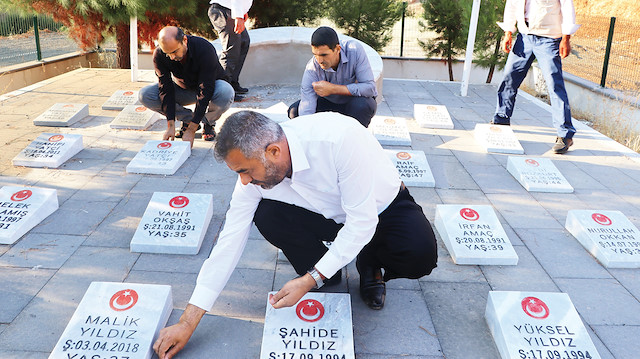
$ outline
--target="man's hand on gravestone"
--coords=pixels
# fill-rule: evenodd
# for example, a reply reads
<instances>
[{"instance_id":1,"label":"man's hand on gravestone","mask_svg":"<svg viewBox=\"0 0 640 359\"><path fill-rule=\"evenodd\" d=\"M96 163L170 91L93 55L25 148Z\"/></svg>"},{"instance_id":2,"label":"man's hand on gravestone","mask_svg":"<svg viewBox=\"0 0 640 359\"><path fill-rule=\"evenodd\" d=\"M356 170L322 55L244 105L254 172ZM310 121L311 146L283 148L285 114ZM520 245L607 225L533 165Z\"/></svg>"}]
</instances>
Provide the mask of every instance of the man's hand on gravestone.
<instances>
[{"instance_id":1,"label":"man's hand on gravestone","mask_svg":"<svg viewBox=\"0 0 640 359\"><path fill-rule=\"evenodd\" d=\"M182 138L183 141L189 141L192 149L194 142L195 134L199 126L197 123L191 122L190 122L187 128L184 130Z\"/></svg>"},{"instance_id":2,"label":"man's hand on gravestone","mask_svg":"<svg viewBox=\"0 0 640 359\"><path fill-rule=\"evenodd\" d=\"M171 140L171 141L175 140L175 121L173 120L169 120L171 121L167 121L167 129L163 136L163 140Z\"/></svg>"},{"instance_id":3,"label":"man's hand on gravestone","mask_svg":"<svg viewBox=\"0 0 640 359\"><path fill-rule=\"evenodd\" d=\"M307 273L304 276L291 280L284 285L280 291L273 295L269 295L269 302L273 307L277 309L285 307L290 307L294 305L310 290L315 287L316 283L312 276Z\"/></svg>"},{"instance_id":4,"label":"man's hand on gravestone","mask_svg":"<svg viewBox=\"0 0 640 359\"><path fill-rule=\"evenodd\" d=\"M160 359L171 359L186 345L196 328L205 312L205 310L191 304L188 304L179 321L177 324L164 328L160 331L159 336L153 346L153 349Z\"/></svg>"}]
</instances>

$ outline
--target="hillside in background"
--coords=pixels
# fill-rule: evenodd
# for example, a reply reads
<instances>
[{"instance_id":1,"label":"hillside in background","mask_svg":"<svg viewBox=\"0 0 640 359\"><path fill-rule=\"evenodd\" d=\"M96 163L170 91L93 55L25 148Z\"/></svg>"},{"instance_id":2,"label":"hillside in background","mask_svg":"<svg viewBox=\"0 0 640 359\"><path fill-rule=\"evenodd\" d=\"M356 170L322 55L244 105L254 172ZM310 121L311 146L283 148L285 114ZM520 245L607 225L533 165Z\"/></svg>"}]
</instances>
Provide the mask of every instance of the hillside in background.
<instances>
[{"instance_id":1,"label":"hillside in background","mask_svg":"<svg viewBox=\"0 0 640 359\"><path fill-rule=\"evenodd\" d=\"M629 19L637 19L637 15L640 11L640 3L636 0L574 0L574 4L576 8L576 13L579 15L604 16L612 16Z\"/></svg>"}]
</instances>

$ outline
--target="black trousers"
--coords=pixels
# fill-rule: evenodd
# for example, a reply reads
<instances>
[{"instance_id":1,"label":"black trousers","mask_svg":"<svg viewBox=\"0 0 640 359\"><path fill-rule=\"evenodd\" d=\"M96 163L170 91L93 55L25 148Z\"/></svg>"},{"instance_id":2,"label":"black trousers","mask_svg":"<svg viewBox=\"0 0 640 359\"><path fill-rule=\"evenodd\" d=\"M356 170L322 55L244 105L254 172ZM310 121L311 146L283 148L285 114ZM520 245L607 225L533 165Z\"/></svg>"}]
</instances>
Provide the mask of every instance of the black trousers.
<instances>
[{"instance_id":1,"label":"black trousers","mask_svg":"<svg viewBox=\"0 0 640 359\"><path fill-rule=\"evenodd\" d=\"M372 240L362 250L358 256L358 267L365 265L384 269L384 279L405 278L415 279L430 274L437 264L437 247L434 233L420 206L415 201L406 188L401 190L388 208L379 215L379 222ZM314 266L328 249L321 241L333 241L343 225L300 207L273 200L262 199L254 215L254 222L261 233L269 242L282 250L300 276Z\"/></svg>"},{"instance_id":2,"label":"black trousers","mask_svg":"<svg viewBox=\"0 0 640 359\"><path fill-rule=\"evenodd\" d=\"M334 103L322 97L318 97L317 103L316 112L324 112L331 111L340 113L344 115L352 117L359 121L364 127L368 127L371 121L371 118L375 115L377 108L377 103L375 98L369 97L353 96L347 103L339 104ZM298 110L300 99L289 107L288 114L289 118L293 118L298 117Z\"/></svg>"},{"instance_id":3,"label":"black trousers","mask_svg":"<svg viewBox=\"0 0 640 359\"><path fill-rule=\"evenodd\" d=\"M235 19L231 17L231 10L216 3L210 6L208 13L209 18L221 41L222 49L222 53L219 60L224 70L227 72L228 80L232 82L237 82L248 52L250 44L250 38L246 29L242 33L238 34L234 33Z\"/></svg>"}]
</instances>

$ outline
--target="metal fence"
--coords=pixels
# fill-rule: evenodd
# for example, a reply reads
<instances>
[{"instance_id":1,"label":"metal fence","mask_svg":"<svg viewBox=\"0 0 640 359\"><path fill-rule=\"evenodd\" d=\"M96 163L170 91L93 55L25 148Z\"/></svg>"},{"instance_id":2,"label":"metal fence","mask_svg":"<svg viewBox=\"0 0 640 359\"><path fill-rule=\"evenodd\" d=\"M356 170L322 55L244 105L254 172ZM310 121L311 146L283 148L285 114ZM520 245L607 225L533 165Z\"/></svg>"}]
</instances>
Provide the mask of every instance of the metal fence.
<instances>
[{"instance_id":1,"label":"metal fence","mask_svg":"<svg viewBox=\"0 0 640 359\"><path fill-rule=\"evenodd\" d=\"M33 16L26 16L18 14L6 13L0 13L0 68L8 66L78 51L78 45L71 39L69 39L66 29L60 24L55 22L51 17L43 15Z\"/></svg>"},{"instance_id":2,"label":"metal fence","mask_svg":"<svg viewBox=\"0 0 640 359\"><path fill-rule=\"evenodd\" d=\"M608 37L612 20L608 17L578 15L577 22L582 26L571 38L572 54L563 61L563 69L567 72L596 83L601 84L605 67L605 61ZM613 29L604 86L624 91L636 92L640 91L640 21L636 21L624 19L616 19Z\"/></svg>"}]
</instances>

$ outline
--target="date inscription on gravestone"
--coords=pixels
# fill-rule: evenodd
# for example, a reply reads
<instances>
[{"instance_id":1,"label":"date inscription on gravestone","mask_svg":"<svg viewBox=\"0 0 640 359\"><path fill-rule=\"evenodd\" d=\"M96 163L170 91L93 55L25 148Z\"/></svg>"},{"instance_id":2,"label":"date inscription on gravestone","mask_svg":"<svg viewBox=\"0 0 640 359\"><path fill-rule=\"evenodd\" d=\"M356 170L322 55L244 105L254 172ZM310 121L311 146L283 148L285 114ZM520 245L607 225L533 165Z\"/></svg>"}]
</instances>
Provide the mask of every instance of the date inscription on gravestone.
<instances>
[{"instance_id":1,"label":"date inscription on gravestone","mask_svg":"<svg viewBox=\"0 0 640 359\"><path fill-rule=\"evenodd\" d=\"M71 158L83 149L83 142L82 135L69 134L44 133L39 136L17 155L12 161L13 166L42 167L57 168Z\"/></svg>"},{"instance_id":2,"label":"date inscription on gravestone","mask_svg":"<svg viewBox=\"0 0 640 359\"><path fill-rule=\"evenodd\" d=\"M309 292L294 306L288 308L274 309L268 302L266 313L260 359L355 359L354 349L351 304L349 293L329 293Z\"/></svg>"},{"instance_id":3,"label":"date inscription on gravestone","mask_svg":"<svg viewBox=\"0 0 640 359\"><path fill-rule=\"evenodd\" d=\"M128 173L138 173L155 174L170 175L174 174L189 157L191 148L189 142L181 141L163 141L149 140L125 168Z\"/></svg>"},{"instance_id":4,"label":"date inscription on gravestone","mask_svg":"<svg viewBox=\"0 0 640 359\"><path fill-rule=\"evenodd\" d=\"M517 265L518 257L511 243L491 206L483 205L437 205L435 222L436 228L440 234L453 260L457 264L490 265Z\"/></svg>"},{"instance_id":5,"label":"date inscription on gravestone","mask_svg":"<svg viewBox=\"0 0 640 359\"><path fill-rule=\"evenodd\" d=\"M488 296L485 317L502 359L523 358L521 359L597 359L601 358L568 295L563 293L535 292L491 291Z\"/></svg>"},{"instance_id":6,"label":"date inscription on gravestone","mask_svg":"<svg viewBox=\"0 0 640 359\"><path fill-rule=\"evenodd\" d=\"M58 209L57 191L53 189L27 187L5 186L0 189L0 244L12 244L47 217Z\"/></svg>"},{"instance_id":7,"label":"date inscription on gravestone","mask_svg":"<svg viewBox=\"0 0 640 359\"><path fill-rule=\"evenodd\" d=\"M145 130L160 118L159 114L149 109L142 105L127 105L115 118L110 124L110 128L117 129L122 129Z\"/></svg>"},{"instance_id":8,"label":"date inscription on gravestone","mask_svg":"<svg viewBox=\"0 0 640 359\"><path fill-rule=\"evenodd\" d=\"M33 120L34 125L39 126L70 126L89 115L89 109L87 104L65 103L57 103Z\"/></svg>"},{"instance_id":9,"label":"date inscription on gravestone","mask_svg":"<svg viewBox=\"0 0 640 359\"><path fill-rule=\"evenodd\" d=\"M582 210L569 210L567 217L565 227L581 244L607 268L640 268L640 233L635 225L620 211Z\"/></svg>"},{"instance_id":10,"label":"date inscription on gravestone","mask_svg":"<svg viewBox=\"0 0 640 359\"><path fill-rule=\"evenodd\" d=\"M114 92L111 96L102 106L102 110L122 110L128 105L140 105L140 102L138 100L138 91L123 90L119 90Z\"/></svg>"},{"instance_id":11,"label":"date inscription on gravestone","mask_svg":"<svg viewBox=\"0 0 640 359\"><path fill-rule=\"evenodd\" d=\"M408 186L425 187L435 187L435 180L423 151L401 151L385 149L385 152L395 165L402 181Z\"/></svg>"},{"instance_id":12,"label":"date inscription on gravestone","mask_svg":"<svg viewBox=\"0 0 640 359\"><path fill-rule=\"evenodd\" d=\"M506 126L487 124L476 124L474 132L474 136L479 145L485 148L487 152L505 153L512 154L524 154L524 151L518 140L510 127Z\"/></svg>"},{"instance_id":13,"label":"date inscription on gravestone","mask_svg":"<svg viewBox=\"0 0 640 359\"><path fill-rule=\"evenodd\" d=\"M152 345L160 329L164 327L173 308L171 287L166 285L102 282L92 282L86 292L48 359L150 359L153 353Z\"/></svg>"},{"instance_id":14,"label":"date inscription on gravestone","mask_svg":"<svg viewBox=\"0 0 640 359\"><path fill-rule=\"evenodd\" d=\"M380 144L383 145L411 146L411 140L409 131L404 118L398 117L378 116L374 116L371 121L369 128L372 132Z\"/></svg>"},{"instance_id":15,"label":"date inscription on gravestone","mask_svg":"<svg viewBox=\"0 0 640 359\"><path fill-rule=\"evenodd\" d=\"M520 157L508 156L507 169L513 176L527 191L540 192L567 193L573 193L573 188L549 158L538 158Z\"/></svg>"},{"instance_id":16,"label":"date inscription on gravestone","mask_svg":"<svg viewBox=\"0 0 640 359\"><path fill-rule=\"evenodd\" d=\"M454 125L446 106L440 105L414 104L414 118L422 128L432 128L453 129Z\"/></svg>"}]
</instances>

